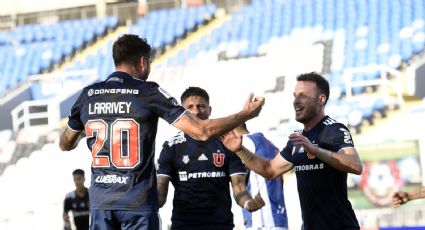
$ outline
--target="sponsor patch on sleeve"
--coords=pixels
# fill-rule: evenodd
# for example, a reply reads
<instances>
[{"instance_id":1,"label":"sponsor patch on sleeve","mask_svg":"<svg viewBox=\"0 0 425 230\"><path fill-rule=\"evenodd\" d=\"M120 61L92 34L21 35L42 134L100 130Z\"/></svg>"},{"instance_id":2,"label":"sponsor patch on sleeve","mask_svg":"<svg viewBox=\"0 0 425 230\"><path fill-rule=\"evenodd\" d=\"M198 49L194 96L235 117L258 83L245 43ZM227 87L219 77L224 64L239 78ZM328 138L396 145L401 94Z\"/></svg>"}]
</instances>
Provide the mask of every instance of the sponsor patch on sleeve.
<instances>
[{"instance_id":1,"label":"sponsor patch on sleeve","mask_svg":"<svg viewBox=\"0 0 425 230\"><path fill-rule=\"evenodd\" d=\"M158 87L159 92L164 95L167 99L172 98L172 96L164 89L160 87Z\"/></svg>"}]
</instances>

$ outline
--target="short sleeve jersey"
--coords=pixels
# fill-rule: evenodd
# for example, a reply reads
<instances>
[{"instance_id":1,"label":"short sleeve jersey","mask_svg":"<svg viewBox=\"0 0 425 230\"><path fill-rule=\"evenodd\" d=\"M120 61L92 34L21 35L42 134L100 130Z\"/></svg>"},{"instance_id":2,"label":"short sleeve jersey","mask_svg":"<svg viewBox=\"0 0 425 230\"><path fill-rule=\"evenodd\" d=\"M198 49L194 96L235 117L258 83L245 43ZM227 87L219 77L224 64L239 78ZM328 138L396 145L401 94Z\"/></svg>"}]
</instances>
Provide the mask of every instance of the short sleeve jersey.
<instances>
[{"instance_id":1,"label":"short sleeve jersey","mask_svg":"<svg viewBox=\"0 0 425 230\"><path fill-rule=\"evenodd\" d=\"M229 181L230 183L230 176L237 174L245 174L246 170L243 164L236 154L232 153L217 139L213 139L206 141L198 141L183 133L179 132L180 133L164 143L158 161L158 176L165 176L169 177L175 189L174 195L172 217L172 229L233 229L233 215L231 211L231 203Z\"/></svg>"},{"instance_id":2,"label":"short sleeve jersey","mask_svg":"<svg viewBox=\"0 0 425 230\"><path fill-rule=\"evenodd\" d=\"M64 212L67 213L71 210L74 218L74 222L78 230L90 229L89 228L89 207L90 209L89 200L89 195L87 190L86 188L85 196L81 197L77 196L76 191L69 192L66 196L64 202Z\"/></svg>"},{"instance_id":3,"label":"short sleeve jersey","mask_svg":"<svg viewBox=\"0 0 425 230\"><path fill-rule=\"evenodd\" d=\"M297 179L297 183L300 202L302 212L303 224L304 229L359 229L359 225L347 195L347 173L338 170L330 166L311 154L307 152L301 147L294 146L292 142L288 141L287 145L281 152L282 157L294 165ZM355 147L350 133L346 126L327 116L325 116L316 126L307 132L303 131L302 135L306 136L313 144L317 145L321 148L329 150L336 154L341 149Z\"/></svg>"},{"instance_id":4,"label":"short sleeve jersey","mask_svg":"<svg viewBox=\"0 0 425 230\"><path fill-rule=\"evenodd\" d=\"M115 72L104 81L90 85L84 89L72 108L68 123L69 128L80 131L84 130L87 138L87 144L92 154L92 174L90 190L91 208L107 210L135 210L144 209L148 210L157 209L156 179L154 161L155 141L159 116L172 125L184 114L185 110L177 101L156 83L135 79L126 73L122 72Z\"/></svg>"}]
</instances>

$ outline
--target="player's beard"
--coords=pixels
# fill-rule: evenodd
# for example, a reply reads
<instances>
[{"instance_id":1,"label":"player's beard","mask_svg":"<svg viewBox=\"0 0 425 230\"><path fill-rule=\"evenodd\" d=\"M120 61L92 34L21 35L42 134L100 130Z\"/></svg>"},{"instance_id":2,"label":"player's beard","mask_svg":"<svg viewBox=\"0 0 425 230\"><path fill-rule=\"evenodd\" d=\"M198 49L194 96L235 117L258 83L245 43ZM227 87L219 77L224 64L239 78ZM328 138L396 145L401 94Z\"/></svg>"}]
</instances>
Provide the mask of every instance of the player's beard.
<instances>
[{"instance_id":1,"label":"player's beard","mask_svg":"<svg viewBox=\"0 0 425 230\"><path fill-rule=\"evenodd\" d=\"M140 73L139 78L139 79L143 80L147 80L150 72L150 70L151 69L147 68L145 70Z\"/></svg>"},{"instance_id":2,"label":"player's beard","mask_svg":"<svg viewBox=\"0 0 425 230\"><path fill-rule=\"evenodd\" d=\"M147 80L150 73L150 65L146 65L146 67L142 69L142 68L139 67L137 70L138 70L137 78L141 80Z\"/></svg>"},{"instance_id":3,"label":"player's beard","mask_svg":"<svg viewBox=\"0 0 425 230\"><path fill-rule=\"evenodd\" d=\"M301 122L299 123L305 124L312 120L319 112L317 106L313 105L306 105L301 113L301 114L295 116L296 121ZM309 102L311 103L318 103L318 101L316 102Z\"/></svg>"}]
</instances>

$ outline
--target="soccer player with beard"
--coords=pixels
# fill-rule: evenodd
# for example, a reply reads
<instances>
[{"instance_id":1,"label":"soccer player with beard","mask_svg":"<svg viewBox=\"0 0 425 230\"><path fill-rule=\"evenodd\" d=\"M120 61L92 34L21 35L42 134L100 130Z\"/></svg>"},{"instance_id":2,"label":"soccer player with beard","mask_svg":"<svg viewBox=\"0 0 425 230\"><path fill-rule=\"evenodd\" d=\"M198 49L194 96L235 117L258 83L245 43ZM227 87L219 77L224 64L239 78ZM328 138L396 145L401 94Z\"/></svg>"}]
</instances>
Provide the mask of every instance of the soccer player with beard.
<instances>
[{"instance_id":1,"label":"soccer player with beard","mask_svg":"<svg viewBox=\"0 0 425 230\"><path fill-rule=\"evenodd\" d=\"M205 140L224 134L249 119L258 116L264 103L264 98L259 97L254 99L251 94L240 112L223 118L203 120L191 115L170 95L155 82L146 81L150 73L151 55L151 47L146 41L135 35L123 34L113 45L113 58L117 70L105 80L85 87L71 109L67 126L61 135L59 145L62 150L72 150L78 142L81 134L87 136L87 144L92 154L92 172L91 185L89 190L90 198L90 229L100 229L104 230L113 229L159 229L158 206L155 169L154 165L155 141L158 123L158 119L161 118L196 139Z\"/></svg>"},{"instance_id":2,"label":"soccer player with beard","mask_svg":"<svg viewBox=\"0 0 425 230\"><path fill-rule=\"evenodd\" d=\"M271 160L260 157L252 153L242 145L242 137L230 132L222 138L223 142L228 149L236 153L245 163L247 167L266 178L275 178L295 167L296 176L303 221L303 229L359 229L359 224L347 195L347 173L361 174L363 169L362 163L356 150L350 133L346 126L325 115L324 109L329 97L329 84L325 78L315 72L298 75L295 88L293 105L294 107L296 120L304 125L303 130L290 135L286 146Z\"/></svg>"},{"instance_id":3,"label":"soccer player with beard","mask_svg":"<svg viewBox=\"0 0 425 230\"><path fill-rule=\"evenodd\" d=\"M174 194L171 229L176 230L195 230L199 229L206 230L230 230L234 229L233 216L231 209L231 203L229 181L231 181L234 198L237 204L251 213L265 205L260 195L256 195L253 199L246 189L245 180L246 168L237 156L226 149L218 138L205 141L196 140L180 131L176 136L164 143L158 161L158 191L160 208L164 205L167 197L169 181L174 185ZM188 87L181 96L181 103L190 113L202 120L208 120L212 110L209 104L209 95L204 89L197 87Z\"/></svg>"}]
</instances>

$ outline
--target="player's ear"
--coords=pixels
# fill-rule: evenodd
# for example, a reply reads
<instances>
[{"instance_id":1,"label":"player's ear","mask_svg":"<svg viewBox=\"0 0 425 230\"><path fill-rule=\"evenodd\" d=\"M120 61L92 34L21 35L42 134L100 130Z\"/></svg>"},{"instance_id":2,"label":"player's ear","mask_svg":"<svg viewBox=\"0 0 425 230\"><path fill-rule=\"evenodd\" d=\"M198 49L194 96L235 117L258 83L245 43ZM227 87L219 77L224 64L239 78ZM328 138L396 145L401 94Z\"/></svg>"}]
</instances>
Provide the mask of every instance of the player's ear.
<instances>
[{"instance_id":1,"label":"player's ear","mask_svg":"<svg viewBox=\"0 0 425 230\"><path fill-rule=\"evenodd\" d=\"M143 67L146 67L146 60L144 59L146 59L143 55L139 60L139 65Z\"/></svg>"},{"instance_id":2,"label":"player's ear","mask_svg":"<svg viewBox=\"0 0 425 230\"><path fill-rule=\"evenodd\" d=\"M210 116L212 111L212 107L210 105L209 107L209 111L208 115Z\"/></svg>"},{"instance_id":3,"label":"player's ear","mask_svg":"<svg viewBox=\"0 0 425 230\"><path fill-rule=\"evenodd\" d=\"M326 101L326 95L324 94L322 94L319 96L319 100L322 105L324 105Z\"/></svg>"}]
</instances>

